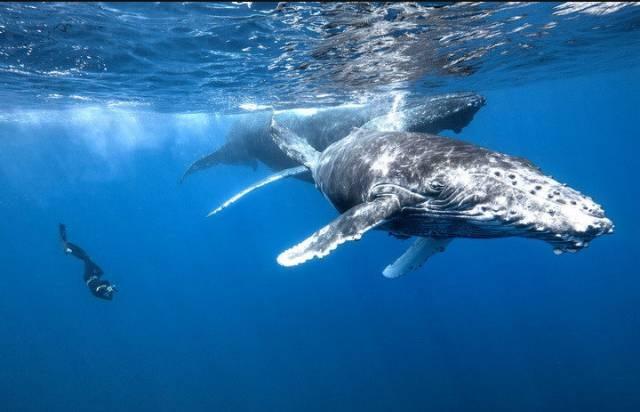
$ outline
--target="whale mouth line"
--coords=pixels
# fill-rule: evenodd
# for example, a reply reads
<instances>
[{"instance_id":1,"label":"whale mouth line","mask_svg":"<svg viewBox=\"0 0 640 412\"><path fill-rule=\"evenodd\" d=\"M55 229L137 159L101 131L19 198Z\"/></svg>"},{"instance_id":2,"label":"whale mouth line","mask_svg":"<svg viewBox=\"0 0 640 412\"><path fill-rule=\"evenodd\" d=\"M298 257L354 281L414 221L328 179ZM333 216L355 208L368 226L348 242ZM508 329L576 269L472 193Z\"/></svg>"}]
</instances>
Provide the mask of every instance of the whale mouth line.
<instances>
[{"instance_id":1,"label":"whale mouth line","mask_svg":"<svg viewBox=\"0 0 640 412\"><path fill-rule=\"evenodd\" d=\"M561 254L566 252L574 253L589 246L592 240L601 235L613 233L613 228L604 227L583 233L565 233L555 231L551 228L535 223L522 223L522 217L511 217L507 211L487 209L483 212L474 210L448 209L433 208L431 203L425 201L423 204L403 208L402 213L406 218L430 219L434 221L434 227L440 226L444 222L455 226L464 222L470 226L464 230L475 237L510 236L519 236L534 239L542 240L550 244L554 249L554 253Z\"/></svg>"},{"instance_id":2,"label":"whale mouth line","mask_svg":"<svg viewBox=\"0 0 640 412\"><path fill-rule=\"evenodd\" d=\"M417 207L405 207L402 212L409 215L413 215L430 218L456 218L468 220L488 221L493 219L481 213L451 209L453 210L444 210L427 208Z\"/></svg>"}]
</instances>

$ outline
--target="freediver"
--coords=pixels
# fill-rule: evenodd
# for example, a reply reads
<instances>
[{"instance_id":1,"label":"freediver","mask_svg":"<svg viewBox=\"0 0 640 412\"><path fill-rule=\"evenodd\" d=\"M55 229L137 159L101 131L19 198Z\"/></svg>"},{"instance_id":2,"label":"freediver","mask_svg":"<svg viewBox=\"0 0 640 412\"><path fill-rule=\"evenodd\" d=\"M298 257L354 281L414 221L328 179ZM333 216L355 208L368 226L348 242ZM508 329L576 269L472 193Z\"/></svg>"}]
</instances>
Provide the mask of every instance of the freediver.
<instances>
[{"instance_id":1,"label":"freediver","mask_svg":"<svg viewBox=\"0 0 640 412\"><path fill-rule=\"evenodd\" d=\"M95 264L84 250L78 246L72 243L67 241L66 225L62 224L59 224L59 231L65 254L70 254L83 261L85 265L84 274L84 280L91 293L98 298L108 300L112 300L114 294L117 290L116 286L111 284L109 281L100 279L104 272L97 264Z\"/></svg>"}]
</instances>

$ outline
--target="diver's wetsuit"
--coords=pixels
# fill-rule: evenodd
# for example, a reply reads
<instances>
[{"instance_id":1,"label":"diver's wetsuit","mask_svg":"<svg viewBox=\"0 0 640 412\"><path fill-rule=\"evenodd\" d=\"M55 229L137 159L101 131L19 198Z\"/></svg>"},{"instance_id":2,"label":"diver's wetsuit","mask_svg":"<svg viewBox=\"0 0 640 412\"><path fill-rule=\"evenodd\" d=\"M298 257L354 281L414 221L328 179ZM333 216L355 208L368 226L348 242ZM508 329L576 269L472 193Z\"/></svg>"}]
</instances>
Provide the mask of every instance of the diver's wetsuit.
<instances>
[{"instance_id":1,"label":"diver's wetsuit","mask_svg":"<svg viewBox=\"0 0 640 412\"><path fill-rule=\"evenodd\" d=\"M60 235L63 245L65 253L72 255L83 261L85 265L84 278L86 284L93 295L101 299L112 300L114 292L116 291L115 285L111 285L109 281L100 279L103 273L102 269L92 261L86 252L78 246L72 243L67 241L66 228L64 224L60 224L59 227Z\"/></svg>"}]
</instances>

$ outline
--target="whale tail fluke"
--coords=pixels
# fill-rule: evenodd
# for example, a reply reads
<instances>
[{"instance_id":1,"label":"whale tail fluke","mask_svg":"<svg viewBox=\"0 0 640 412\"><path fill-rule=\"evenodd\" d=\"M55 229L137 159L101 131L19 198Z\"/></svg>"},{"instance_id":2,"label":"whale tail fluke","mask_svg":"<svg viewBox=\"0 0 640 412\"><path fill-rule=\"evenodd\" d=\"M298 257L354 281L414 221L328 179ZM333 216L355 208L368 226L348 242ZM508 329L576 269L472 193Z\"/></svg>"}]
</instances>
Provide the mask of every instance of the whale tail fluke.
<instances>
[{"instance_id":1,"label":"whale tail fluke","mask_svg":"<svg viewBox=\"0 0 640 412\"><path fill-rule=\"evenodd\" d=\"M250 156L244 151L238 149L232 142L228 142L217 150L197 160L190 165L178 181L181 183L190 175L196 172L221 164L244 164L250 166L255 170L257 167L257 162L254 158Z\"/></svg>"}]
</instances>

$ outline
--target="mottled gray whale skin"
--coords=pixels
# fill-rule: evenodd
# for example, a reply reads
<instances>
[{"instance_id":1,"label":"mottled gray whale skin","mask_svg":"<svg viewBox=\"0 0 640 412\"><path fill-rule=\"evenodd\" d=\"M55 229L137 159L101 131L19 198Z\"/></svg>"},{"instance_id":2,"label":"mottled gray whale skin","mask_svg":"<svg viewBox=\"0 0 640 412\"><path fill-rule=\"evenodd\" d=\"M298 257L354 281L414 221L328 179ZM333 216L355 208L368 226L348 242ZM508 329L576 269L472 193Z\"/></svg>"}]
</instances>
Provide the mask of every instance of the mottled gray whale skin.
<instances>
[{"instance_id":1,"label":"mottled gray whale skin","mask_svg":"<svg viewBox=\"0 0 640 412\"><path fill-rule=\"evenodd\" d=\"M388 277L394 277L419 267L433 253L442 250L452 238L491 238L516 236L543 240L551 244L556 252L577 251L585 247L596 237L613 231L613 224L604 214L603 209L590 198L544 174L529 161L493 151L458 140L429 134L401 132L383 132L361 129L334 143L321 153L305 145L303 139L274 122L272 128L274 140L283 151L309 168L318 188L342 215L299 244L281 254L277 260L282 265L293 266L313 258L325 256L343 242L359 239L366 231L374 228L384 230L401 237L417 236L421 239L403 257L385 270Z\"/></svg>"},{"instance_id":2,"label":"mottled gray whale skin","mask_svg":"<svg viewBox=\"0 0 640 412\"><path fill-rule=\"evenodd\" d=\"M457 133L467 126L477 111L486 103L483 97L473 93L452 93L410 101L397 111L390 112L391 101L384 104L355 105L321 109L296 109L279 112L266 111L245 115L231 126L227 141L221 148L193 163L186 171L180 181L193 173L221 164L249 165L255 168L258 160L274 170L281 170L300 165L282 153L272 141L270 133L270 127L272 118L305 139L314 148L321 151L339 139L347 135L355 128L361 127L378 130L398 130L431 133L438 133L444 130L452 130Z\"/></svg>"}]
</instances>

